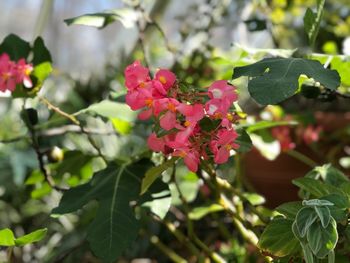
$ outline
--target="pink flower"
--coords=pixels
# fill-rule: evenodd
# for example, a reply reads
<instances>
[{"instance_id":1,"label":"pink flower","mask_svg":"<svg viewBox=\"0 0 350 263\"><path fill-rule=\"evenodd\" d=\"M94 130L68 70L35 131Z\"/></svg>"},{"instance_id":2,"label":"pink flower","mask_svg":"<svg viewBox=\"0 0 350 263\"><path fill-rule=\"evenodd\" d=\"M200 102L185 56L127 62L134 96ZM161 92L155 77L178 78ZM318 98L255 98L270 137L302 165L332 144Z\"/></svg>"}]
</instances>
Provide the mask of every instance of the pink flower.
<instances>
[{"instance_id":1,"label":"pink flower","mask_svg":"<svg viewBox=\"0 0 350 263\"><path fill-rule=\"evenodd\" d=\"M190 171L195 172L198 170L198 166L200 161L200 156L197 150L189 147L187 146L183 146L182 148L176 149L172 155L175 156L182 157L184 160L184 162L187 167Z\"/></svg>"},{"instance_id":2,"label":"pink flower","mask_svg":"<svg viewBox=\"0 0 350 263\"><path fill-rule=\"evenodd\" d=\"M278 126L280 127L276 127L272 128L271 132L273 137L277 140L279 141L280 145L282 151L286 151L294 149L296 146L296 145L292 140L290 132L290 128L286 126Z\"/></svg>"},{"instance_id":3,"label":"pink flower","mask_svg":"<svg viewBox=\"0 0 350 263\"><path fill-rule=\"evenodd\" d=\"M151 88L146 87L141 89L130 91L128 91L128 92L125 99L126 99L126 103L129 105L132 110L138 110L147 106L147 107L151 108L153 105L154 100L152 95L152 91Z\"/></svg>"},{"instance_id":4,"label":"pink flower","mask_svg":"<svg viewBox=\"0 0 350 263\"><path fill-rule=\"evenodd\" d=\"M165 89L166 90L170 89L174 84L176 80L176 78L175 74L168 70L164 69L161 69L156 72L155 79L162 83Z\"/></svg>"},{"instance_id":5,"label":"pink flower","mask_svg":"<svg viewBox=\"0 0 350 263\"><path fill-rule=\"evenodd\" d=\"M209 88L208 91L209 98L213 99L228 100L229 104L231 104L235 101L236 101L238 97L236 93L236 88L233 86L228 84L226 80L217 80L219 81L214 81Z\"/></svg>"},{"instance_id":6,"label":"pink flower","mask_svg":"<svg viewBox=\"0 0 350 263\"><path fill-rule=\"evenodd\" d=\"M33 85L30 76L29 76L33 69L33 68L32 64L26 64L25 60L22 57L17 63L17 70L16 79L16 83L23 83L24 86L28 88L31 88Z\"/></svg>"},{"instance_id":7,"label":"pink flower","mask_svg":"<svg viewBox=\"0 0 350 263\"><path fill-rule=\"evenodd\" d=\"M190 105L182 103L178 105L177 110L186 117L185 126L185 127L192 126L193 126L204 117L204 108L202 104L198 104Z\"/></svg>"},{"instance_id":8,"label":"pink flower","mask_svg":"<svg viewBox=\"0 0 350 263\"><path fill-rule=\"evenodd\" d=\"M149 75L149 70L141 65L140 61L135 61L135 62L128 66L126 68L124 73L125 77L125 84L129 91L130 90L134 90L139 88L143 88L151 79Z\"/></svg>"},{"instance_id":9,"label":"pink flower","mask_svg":"<svg viewBox=\"0 0 350 263\"><path fill-rule=\"evenodd\" d=\"M322 127L321 126L315 127L311 125L309 125L304 129L303 134L303 139L306 144L310 144L319 140L320 132L322 131Z\"/></svg>"},{"instance_id":10,"label":"pink flower","mask_svg":"<svg viewBox=\"0 0 350 263\"><path fill-rule=\"evenodd\" d=\"M14 91L16 87L16 75L17 71L16 70L16 66L14 62L10 60L9 56L5 53L0 56L0 91L4 92L7 90Z\"/></svg>"},{"instance_id":11,"label":"pink flower","mask_svg":"<svg viewBox=\"0 0 350 263\"><path fill-rule=\"evenodd\" d=\"M238 135L235 130L220 129L217 133L214 139L210 142L210 146L212 151L214 154L214 159L215 163L221 164L226 162L228 159L230 155L230 151L233 149L238 149L239 145L235 143L234 142Z\"/></svg>"},{"instance_id":12,"label":"pink flower","mask_svg":"<svg viewBox=\"0 0 350 263\"><path fill-rule=\"evenodd\" d=\"M148 137L147 143L150 149L156 152L164 152L165 148L165 145L164 138L158 138L154 132Z\"/></svg>"},{"instance_id":13,"label":"pink flower","mask_svg":"<svg viewBox=\"0 0 350 263\"><path fill-rule=\"evenodd\" d=\"M225 115L226 115L231 105L228 100L214 99L210 99L205 105L206 112L209 116L213 116L215 118L220 119Z\"/></svg>"},{"instance_id":14,"label":"pink flower","mask_svg":"<svg viewBox=\"0 0 350 263\"><path fill-rule=\"evenodd\" d=\"M163 129L167 130L171 130L177 126L176 113L176 109L179 104L179 103L176 99L168 98L162 98L164 99L159 99L155 101L154 106L154 115L157 116L161 113L163 113L160 118L160 125Z\"/></svg>"}]
</instances>

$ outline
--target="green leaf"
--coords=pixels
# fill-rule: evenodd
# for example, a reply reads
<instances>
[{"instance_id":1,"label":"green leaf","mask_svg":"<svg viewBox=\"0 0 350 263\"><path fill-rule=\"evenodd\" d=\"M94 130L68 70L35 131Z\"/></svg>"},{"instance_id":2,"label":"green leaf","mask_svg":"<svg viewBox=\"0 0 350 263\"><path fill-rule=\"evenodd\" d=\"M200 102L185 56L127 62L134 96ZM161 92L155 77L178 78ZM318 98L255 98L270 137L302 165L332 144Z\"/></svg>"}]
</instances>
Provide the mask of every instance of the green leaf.
<instances>
[{"instance_id":1,"label":"green leaf","mask_svg":"<svg viewBox=\"0 0 350 263\"><path fill-rule=\"evenodd\" d=\"M72 18L66 19L63 21L68 25L80 25L91 26L99 28L103 28L112 23L116 21L120 21L124 27L129 28L134 27L137 21L138 17L137 12L132 9L126 8L122 9L116 9L104 12L99 13L87 14L80 16Z\"/></svg>"},{"instance_id":2,"label":"green leaf","mask_svg":"<svg viewBox=\"0 0 350 263\"><path fill-rule=\"evenodd\" d=\"M311 225L309 230L307 234L307 240L310 247L314 254L319 258L324 258L328 253L334 249L337 243L338 239L337 225L335 219L331 218L330 222L327 227L328 228L323 228L321 222L316 221Z\"/></svg>"},{"instance_id":3,"label":"green leaf","mask_svg":"<svg viewBox=\"0 0 350 263\"><path fill-rule=\"evenodd\" d=\"M334 250L333 250L329 252L328 257L328 263L335 263L335 255Z\"/></svg>"},{"instance_id":4,"label":"green leaf","mask_svg":"<svg viewBox=\"0 0 350 263\"><path fill-rule=\"evenodd\" d=\"M243 76L247 76L252 77L248 84L248 89L251 96L259 103L263 105L272 104L276 104L294 95L299 86L298 79L303 74L319 82L329 89L334 90L340 85L340 78L338 73L333 70L325 69L319 61L297 58L267 58L248 66L234 68L233 79Z\"/></svg>"},{"instance_id":5,"label":"green leaf","mask_svg":"<svg viewBox=\"0 0 350 263\"><path fill-rule=\"evenodd\" d=\"M255 206L264 204L266 201L266 199L262 196L256 193L252 193L247 192L243 193L243 195L247 200L249 203Z\"/></svg>"},{"instance_id":6,"label":"green leaf","mask_svg":"<svg viewBox=\"0 0 350 263\"><path fill-rule=\"evenodd\" d=\"M168 169L173 167L173 166L178 159L179 158L171 158L171 159L164 162L161 165L155 166L151 168L146 172L145 176L142 181L141 190L141 195L145 193L147 190L162 173Z\"/></svg>"},{"instance_id":7,"label":"green leaf","mask_svg":"<svg viewBox=\"0 0 350 263\"><path fill-rule=\"evenodd\" d=\"M52 63L52 60L51 55L49 51L45 45L43 40L41 37L37 37L35 41L34 40L33 49L32 47L34 57L33 58L32 62L34 66L38 65L42 63L47 62Z\"/></svg>"},{"instance_id":8,"label":"green leaf","mask_svg":"<svg viewBox=\"0 0 350 263\"><path fill-rule=\"evenodd\" d=\"M294 201L296 202L291 202L285 203L275 208L276 211L284 215L288 219L292 219L294 220L297 214L302 207L303 209L302 203L299 201Z\"/></svg>"},{"instance_id":9,"label":"green leaf","mask_svg":"<svg viewBox=\"0 0 350 263\"><path fill-rule=\"evenodd\" d=\"M316 167L312 170L315 172L316 172L317 176L320 176L325 182L329 184L337 187L341 185L343 183L349 182L349 178L345 176L343 172L334 167L330 164L324 164L326 165Z\"/></svg>"},{"instance_id":10,"label":"green leaf","mask_svg":"<svg viewBox=\"0 0 350 263\"><path fill-rule=\"evenodd\" d=\"M16 246L23 246L27 244L29 244L40 241L41 240L46 236L47 230L45 227L44 229L40 229L23 236L16 239L15 242Z\"/></svg>"},{"instance_id":11,"label":"green leaf","mask_svg":"<svg viewBox=\"0 0 350 263\"><path fill-rule=\"evenodd\" d=\"M296 225L300 234L300 237L305 237L309 228L316 220L318 216L317 215L314 209L310 207L303 207L298 213L295 220L296 220Z\"/></svg>"},{"instance_id":12,"label":"green leaf","mask_svg":"<svg viewBox=\"0 0 350 263\"><path fill-rule=\"evenodd\" d=\"M331 206L335 205L331 202L327 200L317 199L311 199L309 200L303 200L302 202L303 206L322 207L320 206Z\"/></svg>"},{"instance_id":13,"label":"green leaf","mask_svg":"<svg viewBox=\"0 0 350 263\"><path fill-rule=\"evenodd\" d=\"M93 104L87 108L82 110L75 114L87 113L91 112L104 117L107 118L117 118L128 122L132 122L136 119L137 113L137 112L131 110L129 106L123 103L115 102L108 100L104 100L98 103L94 104Z\"/></svg>"},{"instance_id":14,"label":"green leaf","mask_svg":"<svg viewBox=\"0 0 350 263\"><path fill-rule=\"evenodd\" d=\"M28 57L30 50L30 46L28 42L13 34L9 34L3 41L0 45L0 55L3 53L7 53L10 57L13 60L17 61L22 58L26 59Z\"/></svg>"},{"instance_id":15,"label":"green leaf","mask_svg":"<svg viewBox=\"0 0 350 263\"><path fill-rule=\"evenodd\" d=\"M6 228L7 229L0 230L0 246L14 246L15 244L15 238L13 233L10 229Z\"/></svg>"},{"instance_id":16,"label":"green leaf","mask_svg":"<svg viewBox=\"0 0 350 263\"><path fill-rule=\"evenodd\" d=\"M105 169L96 173L89 183L73 188L65 192L60 202L59 206L52 211L53 214L60 214L69 213L80 209L87 203L93 200L97 200L99 205L96 216L88 229L87 238L94 253L105 261L110 262L115 260L132 241L136 238L139 228L139 223L135 216L130 204L138 199L141 185L141 178L150 166L150 161L142 160L140 162L126 166L110 165Z\"/></svg>"},{"instance_id":17,"label":"green leaf","mask_svg":"<svg viewBox=\"0 0 350 263\"><path fill-rule=\"evenodd\" d=\"M146 193L142 195L138 202L144 208L148 208L152 213L156 215L160 218L163 219L166 215L168 211L170 208L172 199L169 187L169 185L165 183L160 180L157 180L152 186L147 189Z\"/></svg>"},{"instance_id":18,"label":"green leaf","mask_svg":"<svg viewBox=\"0 0 350 263\"><path fill-rule=\"evenodd\" d=\"M331 217L330 211L328 207L326 206L315 206L314 208L320 219L322 225L325 229L327 227L330 221Z\"/></svg>"},{"instance_id":19,"label":"green leaf","mask_svg":"<svg viewBox=\"0 0 350 263\"><path fill-rule=\"evenodd\" d=\"M310 248L308 244L304 244L302 241L301 244L303 252L304 258L306 263L314 263L314 257Z\"/></svg>"},{"instance_id":20,"label":"green leaf","mask_svg":"<svg viewBox=\"0 0 350 263\"><path fill-rule=\"evenodd\" d=\"M246 130L242 128L239 128L236 130L238 134L237 140L236 138L235 143L239 144L240 147L237 150L237 152L242 152L240 153L246 152L250 150L252 146L252 142L250 137L246 131Z\"/></svg>"},{"instance_id":21,"label":"green leaf","mask_svg":"<svg viewBox=\"0 0 350 263\"><path fill-rule=\"evenodd\" d=\"M199 220L204 217L208 214L216 212L221 211L224 209L221 205L215 204L211 204L211 205L199 207L194 208L188 215L191 220Z\"/></svg>"},{"instance_id":22,"label":"green leaf","mask_svg":"<svg viewBox=\"0 0 350 263\"><path fill-rule=\"evenodd\" d=\"M292 231L292 227L293 221L281 218L275 218L269 223L262 234L260 239L258 245L261 250L266 251L276 256L281 257L294 254L298 252L301 248L298 239L294 235Z\"/></svg>"},{"instance_id":23,"label":"green leaf","mask_svg":"<svg viewBox=\"0 0 350 263\"><path fill-rule=\"evenodd\" d=\"M304 28L308 36L310 43L311 46L314 46L317 35L319 31L319 28L321 20L323 13L323 9L325 1L326 0L319 0L317 6L317 13L315 13L309 8L308 7L304 16Z\"/></svg>"},{"instance_id":24,"label":"green leaf","mask_svg":"<svg viewBox=\"0 0 350 263\"><path fill-rule=\"evenodd\" d=\"M340 192L337 188L330 185L325 184L318 180L310 178L304 177L302 178L294 179L292 182L293 184L306 191L313 195L313 196L317 198L321 198L323 196L333 193Z\"/></svg>"}]
</instances>

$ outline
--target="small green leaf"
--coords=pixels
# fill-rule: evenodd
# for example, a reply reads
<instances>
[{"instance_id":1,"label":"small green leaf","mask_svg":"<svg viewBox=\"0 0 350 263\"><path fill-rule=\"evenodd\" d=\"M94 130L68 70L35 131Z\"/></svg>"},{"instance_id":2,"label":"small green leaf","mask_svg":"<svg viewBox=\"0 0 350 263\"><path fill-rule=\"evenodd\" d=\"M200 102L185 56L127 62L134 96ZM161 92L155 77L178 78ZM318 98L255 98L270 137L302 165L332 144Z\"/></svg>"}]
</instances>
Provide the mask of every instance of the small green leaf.
<instances>
[{"instance_id":1,"label":"small green leaf","mask_svg":"<svg viewBox=\"0 0 350 263\"><path fill-rule=\"evenodd\" d=\"M34 66L38 65L42 63L47 62L52 63L52 60L51 55L44 42L42 38L41 37L37 37L35 41L34 40L33 49L32 47L34 57L33 58L32 62Z\"/></svg>"},{"instance_id":2,"label":"small green leaf","mask_svg":"<svg viewBox=\"0 0 350 263\"><path fill-rule=\"evenodd\" d=\"M248 84L248 89L251 96L259 103L263 105L272 104L276 104L294 95L299 86L298 80L301 75L305 75L319 82L327 88L333 90L340 86L340 78L338 73L333 70L325 69L319 61L297 58L267 58L247 66L234 68L233 79L243 76L247 76L251 77Z\"/></svg>"},{"instance_id":3,"label":"small green leaf","mask_svg":"<svg viewBox=\"0 0 350 263\"><path fill-rule=\"evenodd\" d=\"M124 27L129 28L133 27L136 23L138 18L138 14L135 10L127 8L122 9L116 9L104 12L99 13L87 14L80 16L72 18L66 19L63 21L68 25L80 25L91 26L99 28L103 28L112 23L116 21L120 21Z\"/></svg>"},{"instance_id":4,"label":"small green leaf","mask_svg":"<svg viewBox=\"0 0 350 263\"><path fill-rule=\"evenodd\" d=\"M246 152L250 150L252 146L252 142L250 137L246 131L246 130L242 128L239 128L236 130L238 134L239 135L235 141L235 143L239 144L240 147L237 150L237 152L242 152L240 153Z\"/></svg>"},{"instance_id":5,"label":"small green leaf","mask_svg":"<svg viewBox=\"0 0 350 263\"><path fill-rule=\"evenodd\" d=\"M161 164L161 165L150 168L146 173L142 181L141 190L141 195L145 193L147 190L162 173L168 169L173 167L173 166L178 159L179 158L170 158L172 159L168 160Z\"/></svg>"},{"instance_id":6,"label":"small green leaf","mask_svg":"<svg viewBox=\"0 0 350 263\"><path fill-rule=\"evenodd\" d=\"M310 248L308 244L304 244L302 241L301 244L303 252L304 258L306 263L314 263L314 257Z\"/></svg>"},{"instance_id":7,"label":"small green leaf","mask_svg":"<svg viewBox=\"0 0 350 263\"><path fill-rule=\"evenodd\" d=\"M287 217L287 219L295 219L296 216L300 209L303 208L302 203L299 201L294 201L296 202L291 202L285 203L277 207L275 210L280 213Z\"/></svg>"},{"instance_id":8,"label":"small green leaf","mask_svg":"<svg viewBox=\"0 0 350 263\"><path fill-rule=\"evenodd\" d=\"M328 228L323 228L321 222L315 221L310 227L307 234L307 240L310 247L314 254L319 258L324 258L328 253L334 249L337 243L338 239L337 225L335 219L331 218L330 222L327 227Z\"/></svg>"},{"instance_id":9,"label":"small green leaf","mask_svg":"<svg viewBox=\"0 0 350 263\"><path fill-rule=\"evenodd\" d=\"M0 230L0 246L15 246L15 238L13 233L10 229L6 228L7 229Z\"/></svg>"},{"instance_id":10,"label":"small green leaf","mask_svg":"<svg viewBox=\"0 0 350 263\"><path fill-rule=\"evenodd\" d=\"M129 122L133 122L136 118L137 114L137 112L131 110L129 106L123 103L115 102L108 100L104 100L98 103L94 104L93 104L87 108L82 110L75 114L87 113L91 112L104 117L107 118L117 118L121 120Z\"/></svg>"},{"instance_id":11,"label":"small green leaf","mask_svg":"<svg viewBox=\"0 0 350 263\"><path fill-rule=\"evenodd\" d=\"M335 255L334 250L333 250L329 252L328 257L328 263L335 263Z\"/></svg>"},{"instance_id":12,"label":"small green leaf","mask_svg":"<svg viewBox=\"0 0 350 263\"><path fill-rule=\"evenodd\" d=\"M275 127L280 126L294 126L298 124L298 122L296 121L260 121L258 122L253 124L249 124L249 125L246 129L247 132L250 133L258 131Z\"/></svg>"},{"instance_id":13,"label":"small green leaf","mask_svg":"<svg viewBox=\"0 0 350 263\"><path fill-rule=\"evenodd\" d=\"M325 228L327 227L330 221L331 217L329 208L326 206L315 206L314 208L319 217L321 221L322 226Z\"/></svg>"},{"instance_id":14,"label":"small green leaf","mask_svg":"<svg viewBox=\"0 0 350 263\"><path fill-rule=\"evenodd\" d=\"M322 207L320 206L331 206L335 205L331 202L327 200L317 199L311 199L309 200L303 200L302 203L303 206Z\"/></svg>"},{"instance_id":15,"label":"small green leaf","mask_svg":"<svg viewBox=\"0 0 350 263\"><path fill-rule=\"evenodd\" d=\"M221 205L215 204L211 204L211 205L199 207L194 208L188 215L191 220L199 220L204 217L208 214L216 212L221 211L224 209Z\"/></svg>"},{"instance_id":16,"label":"small green leaf","mask_svg":"<svg viewBox=\"0 0 350 263\"><path fill-rule=\"evenodd\" d=\"M281 218L275 218L269 223L262 234L258 244L258 246L261 250L266 251L276 256L281 257L294 254L298 252L301 248L298 239L294 235L292 231L292 227L293 221Z\"/></svg>"},{"instance_id":17,"label":"small green leaf","mask_svg":"<svg viewBox=\"0 0 350 263\"><path fill-rule=\"evenodd\" d=\"M28 244L29 244L40 241L41 240L46 236L47 230L45 227L44 229L40 229L23 236L16 239L15 242L16 246L22 246Z\"/></svg>"},{"instance_id":18,"label":"small green leaf","mask_svg":"<svg viewBox=\"0 0 350 263\"><path fill-rule=\"evenodd\" d=\"M321 20L323 13L323 9L325 1L326 0L319 0L317 6L317 13L315 13L309 8L308 7L304 16L304 27L309 39L311 47L312 45L313 47L318 33Z\"/></svg>"},{"instance_id":19,"label":"small green leaf","mask_svg":"<svg viewBox=\"0 0 350 263\"><path fill-rule=\"evenodd\" d=\"M314 209L310 207L303 207L298 213L295 220L296 220L296 225L300 234L300 237L305 237L309 228L316 220L318 216Z\"/></svg>"}]
</instances>

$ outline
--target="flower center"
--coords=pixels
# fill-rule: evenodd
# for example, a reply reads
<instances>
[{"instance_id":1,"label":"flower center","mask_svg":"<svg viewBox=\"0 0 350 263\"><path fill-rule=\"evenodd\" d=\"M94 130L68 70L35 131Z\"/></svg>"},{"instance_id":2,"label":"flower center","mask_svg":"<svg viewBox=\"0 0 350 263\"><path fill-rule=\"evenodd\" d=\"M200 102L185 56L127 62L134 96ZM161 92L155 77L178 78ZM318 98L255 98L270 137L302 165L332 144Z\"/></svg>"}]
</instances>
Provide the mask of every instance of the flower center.
<instances>
[{"instance_id":1,"label":"flower center","mask_svg":"<svg viewBox=\"0 0 350 263\"><path fill-rule=\"evenodd\" d=\"M153 104L153 99L151 98L149 98L145 100L145 103L147 107L151 108Z\"/></svg>"},{"instance_id":2,"label":"flower center","mask_svg":"<svg viewBox=\"0 0 350 263\"><path fill-rule=\"evenodd\" d=\"M176 108L174 104L172 103L168 103L167 107L168 109L169 110L173 112L177 111L176 110Z\"/></svg>"},{"instance_id":3,"label":"flower center","mask_svg":"<svg viewBox=\"0 0 350 263\"><path fill-rule=\"evenodd\" d=\"M230 121L234 120L233 119L233 115L231 113L227 113L226 118Z\"/></svg>"},{"instance_id":4,"label":"flower center","mask_svg":"<svg viewBox=\"0 0 350 263\"><path fill-rule=\"evenodd\" d=\"M191 122L189 121L185 121L184 124L185 127L189 127L191 124Z\"/></svg>"},{"instance_id":5,"label":"flower center","mask_svg":"<svg viewBox=\"0 0 350 263\"><path fill-rule=\"evenodd\" d=\"M230 151L232 148L233 147L229 144L227 144L224 146L227 151Z\"/></svg>"},{"instance_id":6,"label":"flower center","mask_svg":"<svg viewBox=\"0 0 350 263\"><path fill-rule=\"evenodd\" d=\"M162 84L166 84L166 82L167 82L165 77L164 76L161 76L160 75L159 80Z\"/></svg>"}]
</instances>

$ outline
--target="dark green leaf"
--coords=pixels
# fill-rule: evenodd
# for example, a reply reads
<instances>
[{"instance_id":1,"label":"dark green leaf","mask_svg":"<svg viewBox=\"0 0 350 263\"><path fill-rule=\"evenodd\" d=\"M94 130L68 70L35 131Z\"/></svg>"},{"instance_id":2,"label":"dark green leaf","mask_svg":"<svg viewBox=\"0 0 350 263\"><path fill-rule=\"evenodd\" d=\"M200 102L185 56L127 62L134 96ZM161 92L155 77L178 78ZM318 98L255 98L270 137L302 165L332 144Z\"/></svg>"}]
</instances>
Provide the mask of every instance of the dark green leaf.
<instances>
[{"instance_id":1,"label":"dark green leaf","mask_svg":"<svg viewBox=\"0 0 350 263\"><path fill-rule=\"evenodd\" d=\"M239 144L240 147L237 150L237 152L246 152L250 150L252 146L252 142L250 137L247 132L242 128L240 128L236 130L238 134L239 135L235 141L235 143Z\"/></svg>"},{"instance_id":2,"label":"dark green leaf","mask_svg":"<svg viewBox=\"0 0 350 263\"><path fill-rule=\"evenodd\" d=\"M323 8L325 1L326 0L319 0L317 6L317 13L315 13L309 8L308 7L304 16L304 27L309 39L311 46L314 46L315 41L318 33L321 20L323 12Z\"/></svg>"},{"instance_id":3,"label":"dark green leaf","mask_svg":"<svg viewBox=\"0 0 350 263\"><path fill-rule=\"evenodd\" d=\"M299 201L294 201L296 202L291 202L285 203L277 207L275 210L280 213L287 217L287 219L295 219L296 216L300 209L303 208L302 203Z\"/></svg>"},{"instance_id":4,"label":"dark green leaf","mask_svg":"<svg viewBox=\"0 0 350 263\"><path fill-rule=\"evenodd\" d=\"M89 183L71 189L64 193L63 197L58 207L53 210L53 214L62 214L72 212L81 208L88 202L92 200L98 200L99 206L95 218L88 228L87 238L94 253L99 257L108 262L114 261L130 243L136 238L139 228L139 223L135 217L132 209L130 203L137 200L139 195L141 184L141 178L151 164L147 161L143 160L137 163L125 166L110 165L105 169L95 174Z\"/></svg>"},{"instance_id":5,"label":"dark green leaf","mask_svg":"<svg viewBox=\"0 0 350 263\"><path fill-rule=\"evenodd\" d=\"M9 34L3 41L0 45L0 55L4 53L7 53L10 57L13 60L17 61L22 58L26 59L28 57L30 50L30 44L17 36L13 34Z\"/></svg>"},{"instance_id":6,"label":"dark green leaf","mask_svg":"<svg viewBox=\"0 0 350 263\"><path fill-rule=\"evenodd\" d=\"M293 221L281 218L276 218L268 224L263 233L259 241L258 245L261 250L266 251L276 256L281 257L297 253L300 249L299 241L294 235L292 231L292 227Z\"/></svg>"},{"instance_id":7,"label":"dark green leaf","mask_svg":"<svg viewBox=\"0 0 350 263\"><path fill-rule=\"evenodd\" d=\"M304 238L310 226L315 222L318 217L317 214L313 208L309 207L303 207L298 213L295 220L296 220L296 225L300 234L300 237Z\"/></svg>"},{"instance_id":8,"label":"dark green leaf","mask_svg":"<svg viewBox=\"0 0 350 263\"><path fill-rule=\"evenodd\" d=\"M145 193L147 190L162 173L168 169L173 167L173 166L178 159L179 158L171 158L171 159L166 161L160 165L151 168L146 172L145 176L142 181L141 190L141 195Z\"/></svg>"},{"instance_id":9,"label":"dark green leaf","mask_svg":"<svg viewBox=\"0 0 350 263\"><path fill-rule=\"evenodd\" d=\"M312 252L308 244L304 244L303 241L301 244L302 248L305 261L305 263L313 263L314 261L314 257Z\"/></svg>"},{"instance_id":10,"label":"dark green leaf","mask_svg":"<svg viewBox=\"0 0 350 263\"><path fill-rule=\"evenodd\" d=\"M45 227L44 229L40 229L23 236L16 239L15 242L16 246L23 246L27 244L29 244L40 241L41 240L46 236L47 230Z\"/></svg>"},{"instance_id":11,"label":"dark green leaf","mask_svg":"<svg viewBox=\"0 0 350 263\"><path fill-rule=\"evenodd\" d=\"M312 195L317 198L320 198L331 193L335 193L339 191L337 188L330 185L325 184L318 180L310 178L304 177L302 178L295 179L291 182L293 182L293 184L304 190L308 192Z\"/></svg>"},{"instance_id":12,"label":"dark green leaf","mask_svg":"<svg viewBox=\"0 0 350 263\"><path fill-rule=\"evenodd\" d=\"M307 234L307 240L310 247L314 254L319 258L324 258L328 253L334 249L337 243L338 239L337 225L335 219L331 218L330 222L327 227L328 228L323 228L321 222L317 221L312 224Z\"/></svg>"},{"instance_id":13,"label":"dark green leaf","mask_svg":"<svg viewBox=\"0 0 350 263\"><path fill-rule=\"evenodd\" d=\"M45 45L43 39L40 37L38 37L34 42L33 49L32 47L34 57L32 62L34 66L38 65L42 63L47 62L52 63L52 60L51 55L49 51Z\"/></svg>"},{"instance_id":14,"label":"dark green leaf","mask_svg":"<svg viewBox=\"0 0 350 263\"><path fill-rule=\"evenodd\" d=\"M323 227L326 228L328 225L330 221L331 217L329 208L326 206L315 206L314 208L316 212L317 213Z\"/></svg>"},{"instance_id":15,"label":"dark green leaf","mask_svg":"<svg viewBox=\"0 0 350 263\"><path fill-rule=\"evenodd\" d=\"M319 61L297 58L266 58L251 65L240 67L236 67L234 70L233 78L237 78L243 76L247 76L252 77L248 84L248 89L252 97L259 103L263 105L272 104L276 104L294 95L299 86L298 79L303 74L319 82L329 89L334 90L340 85L340 78L338 73L333 70L325 69Z\"/></svg>"}]
</instances>

